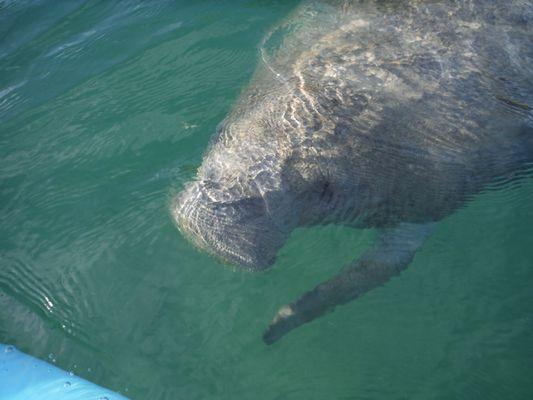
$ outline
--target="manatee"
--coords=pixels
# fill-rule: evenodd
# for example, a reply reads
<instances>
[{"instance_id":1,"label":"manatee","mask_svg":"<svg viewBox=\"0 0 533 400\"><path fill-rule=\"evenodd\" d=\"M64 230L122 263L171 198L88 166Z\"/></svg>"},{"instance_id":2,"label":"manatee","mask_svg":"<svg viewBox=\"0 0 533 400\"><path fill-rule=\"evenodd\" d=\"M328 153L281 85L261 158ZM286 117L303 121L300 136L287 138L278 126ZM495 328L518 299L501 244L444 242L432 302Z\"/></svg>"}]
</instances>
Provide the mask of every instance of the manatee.
<instances>
[{"instance_id":1,"label":"manatee","mask_svg":"<svg viewBox=\"0 0 533 400\"><path fill-rule=\"evenodd\" d=\"M313 320L387 282L406 268L439 221L465 205L497 178L518 176L533 163L533 2L516 0L423 1L315 1L302 4L289 18L271 31L261 45L258 69L228 116L224 119L210 143L195 179L187 184L172 203L171 211L180 231L196 245L224 262L253 271L261 271L275 264L276 255L294 229L322 224L340 224L359 229L375 229L379 232L374 245L336 275L280 309L264 333L263 340L269 345L296 327Z\"/></svg>"}]
</instances>

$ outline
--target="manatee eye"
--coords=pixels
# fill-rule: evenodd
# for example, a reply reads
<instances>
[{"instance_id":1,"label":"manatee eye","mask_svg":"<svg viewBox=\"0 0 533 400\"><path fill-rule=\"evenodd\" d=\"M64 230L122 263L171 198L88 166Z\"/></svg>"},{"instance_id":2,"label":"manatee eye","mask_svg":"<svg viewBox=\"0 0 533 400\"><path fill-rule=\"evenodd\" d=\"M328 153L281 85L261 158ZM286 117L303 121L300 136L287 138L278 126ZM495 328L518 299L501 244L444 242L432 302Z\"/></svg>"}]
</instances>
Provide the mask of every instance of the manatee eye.
<instances>
[{"instance_id":1,"label":"manatee eye","mask_svg":"<svg viewBox=\"0 0 533 400\"><path fill-rule=\"evenodd\" d=\"M331 182L327 180L323 182L322 181L322 185L320 193L320 199L324 201L330 201L333 197L333 188Z\"/></svg>"}]
</instances>

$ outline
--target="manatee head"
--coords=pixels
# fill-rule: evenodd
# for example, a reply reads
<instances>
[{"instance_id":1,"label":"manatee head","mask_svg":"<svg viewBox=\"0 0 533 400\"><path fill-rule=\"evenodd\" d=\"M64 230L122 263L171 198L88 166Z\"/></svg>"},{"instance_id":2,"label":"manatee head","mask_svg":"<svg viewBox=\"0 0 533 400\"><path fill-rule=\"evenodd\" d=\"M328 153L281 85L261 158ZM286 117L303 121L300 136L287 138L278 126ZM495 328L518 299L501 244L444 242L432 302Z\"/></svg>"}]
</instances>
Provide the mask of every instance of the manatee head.
<instances>
[{"instance_id":1,"label":"manatee head","mask_svg":"<svg viewBox=\"0 0 533 400\"><path fill-rule=\"evenodd\" d=\"M277 253L292 230L298 226L328 223L347 217L354 209L352 200L355 196L354 176L350 150L353 145L349 136L324 111L323 115L311 112L304 102L289 89L284 87L277 90L266 90L266 94L245 96L219 128L211 143L195 180L186 185L173 205L172 212L181 232L200 248L231 264L259 271L273 264Z\"/></svg>"},{"instance_id":2,"label":"manatee head","mask_svg":"<svg viewBox=\"0 0 533 400\"><path fill-rule=\"evenodd\" d=\"M295 227L298 217L298 211L282 173L287 159L280 151L286 147L275 141L275 135L265 131L266 127L252 118L225 124L212 143L198 172L196 179L188 183L177 197L172 207L172 213L180 231L197 246L225 262L229 264L251 270L262 270L272 265L275 261L278 250L282 247L291 230Z\"/></svg>"}]
</instances>

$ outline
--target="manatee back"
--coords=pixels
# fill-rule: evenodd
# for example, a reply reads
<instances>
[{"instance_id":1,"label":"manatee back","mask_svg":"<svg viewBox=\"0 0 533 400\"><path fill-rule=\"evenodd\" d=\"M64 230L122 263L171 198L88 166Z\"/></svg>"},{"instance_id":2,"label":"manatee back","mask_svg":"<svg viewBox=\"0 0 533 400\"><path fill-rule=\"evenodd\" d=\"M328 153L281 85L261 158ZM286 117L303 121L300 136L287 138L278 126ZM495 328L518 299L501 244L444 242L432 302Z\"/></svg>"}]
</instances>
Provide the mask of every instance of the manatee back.
<instances>
[{"instance_id":1,"label":"manatee back","mask_svg":"<svg viewBox=\"0 0 533 400\"><path fill-rule=\"evenodd\" d=\"M280 134L296 136L295 152L300 159L297 164L305 167L310 181L320 175L335 180L332 184L348 193L355 183L376 209L367 219L370 224L384 225L402 220L439 219L455 209L494 177L514 170L533 158L531 134L533 102L533 5L527 1L413 2L371 2L355 3L333 2L312 2L301 8L285 27L287 38L278 41L257 80L274 80L290 92L279 113L287 126ZM309 172L313 163L317 170Z\"/></svg>"}]
</instances>

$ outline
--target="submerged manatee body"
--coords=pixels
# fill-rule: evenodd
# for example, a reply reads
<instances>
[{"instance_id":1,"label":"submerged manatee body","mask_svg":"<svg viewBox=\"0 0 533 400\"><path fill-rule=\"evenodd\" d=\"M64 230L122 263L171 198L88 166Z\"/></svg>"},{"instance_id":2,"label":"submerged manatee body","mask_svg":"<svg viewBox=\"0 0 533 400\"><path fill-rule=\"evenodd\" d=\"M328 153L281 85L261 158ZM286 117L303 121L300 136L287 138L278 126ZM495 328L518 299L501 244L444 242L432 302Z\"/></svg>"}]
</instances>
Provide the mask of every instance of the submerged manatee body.
<instances>
[{"instance_id":1,"label":"submerged manatee body","mask_svg":"<svg viewBox=\"0 0 533 400\"><path fill-rule=\"evenodd\" d=\"M529 1L410 1L310 2L300 7L292 17L269 35L261 49L262 66L213 139L195 180L187 185L173 204L172 213L181 231L198 246L228 263L259 271L273 264L277 253L295 227L331 223L381 230L375 246L336 276L281 309L265 333L264 340L270 344L295 327L313 319L383 283L406 268L436 222L453 212L498 176L514 173L533 160L533 4Z\"/></svg>"}]
</instances>

